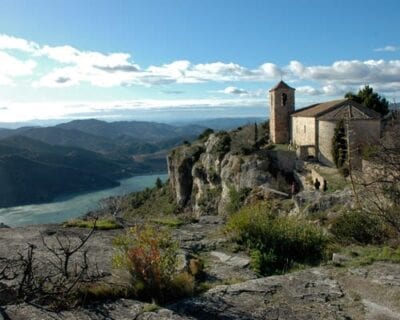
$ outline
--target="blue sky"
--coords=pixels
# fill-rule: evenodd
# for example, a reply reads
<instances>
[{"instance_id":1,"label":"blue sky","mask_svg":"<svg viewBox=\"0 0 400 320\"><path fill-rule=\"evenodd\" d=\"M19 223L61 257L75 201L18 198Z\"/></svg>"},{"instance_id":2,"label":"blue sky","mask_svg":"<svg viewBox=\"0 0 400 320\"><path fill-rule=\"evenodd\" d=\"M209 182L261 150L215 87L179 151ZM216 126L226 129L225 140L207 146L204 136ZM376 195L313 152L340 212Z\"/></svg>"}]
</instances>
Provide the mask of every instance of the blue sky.
<instances>
[{"instance_id":1,"label":"blue sky","mask_svg":"<svg viewBox=\"0 0 400 320\"><path fill-rule=\"evenodd\" d=\"M235 0L191 1L166 0L120 1L0 0L0 122L65 119L92 117L114 120L139 118L159 120L183 117L246 116L266 116L268 89L282 78L296 89L297 108L311 103L342 97L344 93L368 84L391 101L400 101L400 36L398 22L400 0L365 1L320 0L276 1Z\"/></svg>"}]
</instances>

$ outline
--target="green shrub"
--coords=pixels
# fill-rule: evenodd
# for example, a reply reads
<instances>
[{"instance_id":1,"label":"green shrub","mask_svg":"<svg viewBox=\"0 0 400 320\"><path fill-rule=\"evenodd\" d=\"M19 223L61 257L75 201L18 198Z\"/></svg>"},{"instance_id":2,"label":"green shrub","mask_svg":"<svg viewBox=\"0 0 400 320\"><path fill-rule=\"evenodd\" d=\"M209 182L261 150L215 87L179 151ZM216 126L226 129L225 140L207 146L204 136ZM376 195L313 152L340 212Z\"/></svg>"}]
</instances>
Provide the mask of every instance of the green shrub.
<instances>
[{"instance_id":1,"label":"green shrub","mask_svg":"<svg viewBox=\"0 0 400 320\"><path fill-rule=\"evenodd\" d=\"M161 189L163 187L163 183L162 181L158 176L155 183L155 185L157 189Z\"/></svg>"},{"instance_id":2,"label":"green shrub","mask_svg":"<svg viewBox=\"0 0 400 320\"><path fill-rule=\"evenodd\" d=\"M260 204L244 207L228 219L227 230L233 237L236 242L244 246L251 252L252 264L253 268L261 275L279 274L287 271L296 263L314 264L320 261L324 258L324 254L328 244L328 238L318 226L313 225L306 221L296 218L276 215L271 204L259 203Z\"/></svg>"},{"instance_id":3,"label":"green shrub","mask_svg":"<svg viewBox=\"0 0 400 320\"><path fill-rule=\"evenodd\" d=\"M175 214L179 209L175 200L171 187L167 184L165 184L159 189L155 188L151 189L145 189L144 191L133 193L125 198L121 206L121 210L125 219L130 219L138 216L143 217L147 217L151 216L155 217L168 215L167 216Z\"/></svg>"},{"instance_id":4,"label":"green shrub","mask_svg":"<svg viewBox=\"0 0 400 320\"><path fill-rule=\"evenodd\" d=\"M244 155L248 155L252 154L255 150L254 146L242 146L240 149L239 154Z\"/></svg>"},{"instance_id":5,"label":"green shrub","mask_svg":"<svg viewBox=\"0 0 400 320\"><path fill-rule=\"evenodd\" d=\"M152 196L153 192L153 190L149 188L145 188L143 191L132 193L131 197L130 198L130 203L131 207L135 209L140 207Z\"/></svg>"},{"instance_id":6,"label":"green shrub","mask_svg":"<svg viewBox=\"0 0 400 320\"><path fill-rule=\"evenodd\" d=\"M346 178L350 175L350 171L348 167L347 166L343 166L338 169L340 170L338 170L342 177Z\"/></svg>"},{"instance_id":7,"label":"green shrub","mask_svg":"<svg viewBox=\"0 0 400 320\"><path fill-rule=\"evenodd\" d=\"M114 267L123 269L128 271L134 297L143 301L154 301L157 303L165 303L178 298L189 295L194 291L194 277L184 272L177 272L178 242L173 240L171 234L166 230L148 225L146 226L131 228L126 235L119 236L114 241L114 245L117 250L113 260Z\"/></svg>"},{"instance_id":8,"label":"green shrub","mask_svg":"<svg viewBox=\"0 0 400 320\"><path fill-rule=\"evenodd\" d=\"M202 210L203 211L208 213L209 214L217 213L218 202L220 198L222 190L220 186L215 188L210 188L205 190L201 197L198 201L198 205Z\"/></svg>"},{"instance_id":9,"label":"green shrub","mask_svg":"<svg viewBox=\"0 0 400 320\"><path fill-rule=\"evenodd\" d=\"M226 210L228 214L234 213L235 212L239 210L243 205L244 201L251 191L251 188L243 188L238 191L236 189L233 185L229 189L229 195L230 201L227 205Z\"/></svg>"},{"instance_id":10,"label":"green shrub","mask_svg":"<svg viewBox=\"0 0 400 320\"><path fill-rule=\"evenodd\" d=\"M203 165L199 165L197 162L193 168L193 177L199 178L203 180L206 180L207 174L205 169Z\"/></svg>"},{"instance_id":11,"label":"green shrub","mask_svg":"<svg viewBox=\"0 0 400 320\"><path fill-rule=\"evenodd\" d=\"M219 175L218 174L215 170L216 169L211 168L209 171L208 175L208 179L211 183L216 184L220 183L220 179L221 180Z\"/></svg>"},{"instance_id":12,"label":"green shrub","mask_svg":"<svg viewBox=\"0 0 400 320\"><path fill-rule=\"evenodd\" d=\"M206 141L208 138L210 134L214 133L214 130L210 128L205 129L200 135L199 135L197 139L202 141Z\"/></svg>"},{"instance_id":13,"label":"green shrub","mask_svg":"<svg viewBox=\"0 0 400 320\"><path fill-rule=\"evenodd\" d=\"M170 286L168 294L169 294L168 300L173 300L178 299L184 297L188 297L192 295L195 291L195 285L196 287L195 279L190 273L186 272L182 272L173 277L173 278L170 284L169 283Z\"/></svg>"},{"instance_id":14,"label":"green shrub","mask_svg":"<svg viewBox=\"0 0 400 320\"><path fill-rule=\"evenodd\" d=\"M352 210L342 214L333 220L330 231L339 242L347 244L351 243L368 244L382 244L387 238L388 232L382 220L375 216L359 210Z\"/></svg>"},{"instance_id":15,"label":"green shrub","mask_svg":"<svg viewBox=\"0 0 400 320\"><path fill-rule=\"evenodd\" d=\"M217 133L217 137L219 137L219 139L218 141L214 146L211 152L223 155L229 152L231 147L231 139L230 135L226 132L224 131L222 131Z\"/></svg>"}]
</instances>

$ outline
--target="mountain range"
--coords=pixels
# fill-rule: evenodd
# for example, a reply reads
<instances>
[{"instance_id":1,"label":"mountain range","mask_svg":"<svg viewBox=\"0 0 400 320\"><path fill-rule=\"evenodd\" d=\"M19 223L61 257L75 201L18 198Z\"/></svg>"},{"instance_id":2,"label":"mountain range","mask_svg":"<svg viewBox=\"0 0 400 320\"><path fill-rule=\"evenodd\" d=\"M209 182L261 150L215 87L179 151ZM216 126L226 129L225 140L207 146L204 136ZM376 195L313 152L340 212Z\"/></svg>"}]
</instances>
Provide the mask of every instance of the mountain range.
<instances>
[{"instance_id":1,"label":"mountain range","mask_svg":"<svg viewBox=\"0 0 400 320\"><path fill-rule=\"evenodd\" d=\"M112 187L119 184L118 180L137 174L143 174L166 171L166 154L169 149L180 144L185 140L192 140L205 130L207 122L202 125L193 123L189 124L173 125L161 123L138 121L107 122L94 119L78 120L47 127L23 127L15 129L0 128L0 207L4 207L35 203L48 202L61 195ZM229 120L234 127L244 122L244 119L227 119L210 121L210 125L229 127Z\"/></svg>"}]
</instances>

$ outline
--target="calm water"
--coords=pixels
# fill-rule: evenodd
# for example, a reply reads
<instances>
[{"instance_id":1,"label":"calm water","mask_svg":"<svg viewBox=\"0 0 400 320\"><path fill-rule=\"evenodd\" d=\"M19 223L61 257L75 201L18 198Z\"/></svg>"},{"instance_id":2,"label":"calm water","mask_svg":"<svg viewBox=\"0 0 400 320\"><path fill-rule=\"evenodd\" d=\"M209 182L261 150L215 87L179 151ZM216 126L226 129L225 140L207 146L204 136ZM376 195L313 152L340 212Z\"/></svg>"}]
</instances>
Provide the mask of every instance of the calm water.
<instances>
[{"instance_id":1,"label":"calm water","mask_svg":"<svg viewBox=\"0 0 400 320\"><path fill-rule=\"evenodd\" d=\"M98 208L98 204L99 200L112 196L123 195L131 192L140 191L148 187L153 187L158 176L164 181L168 178L166 174L156 174L154 175L149 175L137 176L120 181L121 185L113 188L82 194L58 200L51 203L32 205L27 205L0 209L0 221L12 227L17 226L52 223L59 223L69 219L81 216L91 210Z\"/></svg>"}]
</instances>

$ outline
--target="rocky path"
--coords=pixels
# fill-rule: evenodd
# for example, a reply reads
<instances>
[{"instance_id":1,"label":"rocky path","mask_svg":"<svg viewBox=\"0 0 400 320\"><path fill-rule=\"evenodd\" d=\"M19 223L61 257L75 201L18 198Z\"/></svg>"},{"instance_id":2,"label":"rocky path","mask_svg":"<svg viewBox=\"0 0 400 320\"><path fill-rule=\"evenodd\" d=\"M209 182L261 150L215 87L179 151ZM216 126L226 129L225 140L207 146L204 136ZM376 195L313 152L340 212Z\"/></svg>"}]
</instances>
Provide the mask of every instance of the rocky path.
<instances>
[{"instance_id":1,"label":"rocky path","mask_svg":"<svg viewBox=\"0 0 400 320\"><path fill-rule=\"evenodd\" d=\"M223 232L223 222L221 218L216 216L203 216L197 223L189 224L178 229L174 230L175 237L181 242L181 247L189 253L199 255L205 263L205 268L206 280L211 283L228 283L248 280L258 277L250 269L250 258L243 253L234 253L229 247L228 242Z\"/></svg>"}]
</instances>

